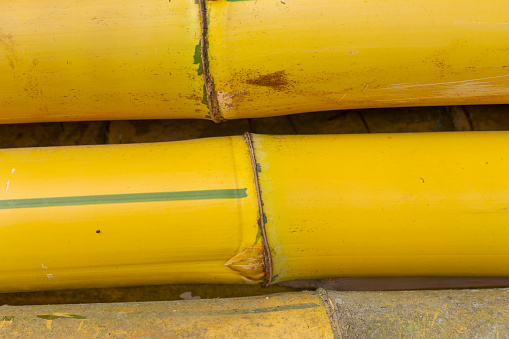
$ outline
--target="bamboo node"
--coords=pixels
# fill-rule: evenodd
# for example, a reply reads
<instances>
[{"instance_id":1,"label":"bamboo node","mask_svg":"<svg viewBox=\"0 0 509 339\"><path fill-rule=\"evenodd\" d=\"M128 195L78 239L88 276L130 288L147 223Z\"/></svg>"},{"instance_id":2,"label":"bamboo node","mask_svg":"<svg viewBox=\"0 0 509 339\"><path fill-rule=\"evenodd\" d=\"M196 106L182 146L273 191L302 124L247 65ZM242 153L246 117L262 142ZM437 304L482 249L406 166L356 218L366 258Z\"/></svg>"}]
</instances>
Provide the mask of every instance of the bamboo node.
<instances>
[{"instance_id":1,"label":"bamboo node","mask_svg":"<svg viewBox=\"0 0 509 339\"><path fill-rule=\"evenodd\" d=\"M262 286L267 288L273 280L272 259L269 245L267 237L265 228L266 220L266 216L263 210L263 203L261 193L259 180L258 175L258 170L262 168L259 165L256 161L253 142L250 133L247 131L244 135L244 139L248 147L248 151L249 151L254 178L254 182L256 190L258 201L259 215L258 224L261 236L261 240L263 248L264 268L265 272L264 276L265 280Z\"/></svg>"},{"instance_id":2,"label":"bamboo node","mask_svg":"<svg viewBox=\"0 0 509 339\"><path fill-rule=\"evenodd\" d=\"M209 112L212 120L217 123L225 121L225 120L221 114L213 79L210 72L209 68L208 45L208 34L207 11L206 0L198 0L200 12L201 30L200 47L200 51L202 62L203 73L205 89L205 92L208 104Z\"/></svg>"}]
</instances>

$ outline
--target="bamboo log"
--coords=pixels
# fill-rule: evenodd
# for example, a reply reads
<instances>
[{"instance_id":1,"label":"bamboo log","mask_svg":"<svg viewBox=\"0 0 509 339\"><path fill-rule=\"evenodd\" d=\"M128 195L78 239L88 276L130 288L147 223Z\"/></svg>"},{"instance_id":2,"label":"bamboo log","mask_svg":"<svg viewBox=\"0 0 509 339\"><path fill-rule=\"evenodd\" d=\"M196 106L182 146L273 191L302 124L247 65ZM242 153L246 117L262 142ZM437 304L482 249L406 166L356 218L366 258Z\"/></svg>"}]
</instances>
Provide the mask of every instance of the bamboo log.
<instances>
[{"instance_id":1,"label":"bamboo log","mask_svg":"<svg viewBox=\"0 0 509 339\"><path fill-rule=\"evenodd\" d=\"M349 277L432 276L509 276L507 213L509 202L507 196L509 159L504 151L509 139L508 132L491 133L389 134L357 135L287 136L248 135L168 143L0 150L0 172L5 183L5 192L0 202L0 254L6 259L0 269L0 292L177 283L273 283L297 279Z\"/></svg>"},{"instance_id":2,"label":"bamboo log","mask_svg":"<svg viewBox=\"0 0 509 339\"><path fill-rule=\"evenodd\" d=\"M471 0L456 1L396 0L387 1L285 0L231 1L170 1L164 2L131 0L123 1L81 2L71 5L61 0L47 2L3 0L0 28L0 123L48 121L174 118L205 118L217 121L239 118L272 116L313 111L375 107L509 103L508 28L506 21L509 5L505 0L482 2Z\"/></svg>"},{"instance_id":3,"label":"bamboo log","mask_svg":"<svg viewBox=\"0 0 509 339\"><path fill-rule=\"evenodd\" d=\"M254 152L261 167L259 179L267 222L266 227L274 265L272 278L274 282L297 279L328 278L335 276L353 277L398 276L504 276L509 274L507 268L509 249L506 243L509 235L506 225L508 202L505 191L509 181L506 175L509 164L509 160L498 147L504 145L509 134L502 133L447 133L296 136L284 137L258 135L254 140Z\"/></svg>"},{"instance_id":4,"label":"bamboo log","mask_svg":"<svg viewBox=\"0 0 509 339\"><path fill-rule=\"evenodd\" d=\"M336 292L326 291L278 294L267 296L243 298L162 302L65 305L22 306L0 306L0 325L4 336L77 337L120 335L131 337L231 337L253 338L266 337L291 338L364 338L373 337L382 338L411 337L446 338L450 337L473 338L507 338L509 334L509 309L507 305L508 289L496 290L430 291L398 292Z\"/></svg>"},{"instance_id":5,"label":"bamboo log","mask_svg":"<svg viewBox=\"0 0 509 339\"><path fill-rule=\"evenodd\" d=\"M64 0L38 1L31 0L17 1L2 0L0 24L0 123L48 121L103 120L173 118L204 118L209 113L206 104L202 103L204 93L199 46L201 32L198 6L191 1L144 1L134 0L82 1L71 4Z\"/></svg>"},{"instance_id":6,"label":"bamboo log","mask_svg":"<svg viewBox=\"0 0 509 339\"><path fill-rule=\"evenodd\" d=\"M507 47L509 32L506 15L509 11L509 3L503 0L484 2L473 0L452 1L404 0L377 1L295 0L260 0L256 1L214 1L209 3L210 13L209 40L210 67L217 91L222 116L226 118L261 117L316 111L359 108L466 104L509 103L509 51Z\"/></svg>"},{"instance_id":7,"label":"bamboo log","mask_svg":"<svg viewBox=\"0 0 509 339\"><path fill-rule=\"evenodd\" d=\"M248 253L259 259L261 254L256 220L257 212L249 153L241 137L196 140L187 142L110 146L94 146L0 150L1 172L8 175L4 198L0 203L2 255L7 255L10 259L0 274L0 291L14 291L130 285L197 282L208 283L220 282L239 283L246 281L241 275L225 266L225 262L246 247L252 250ZM255 272L263 275L262 265Z\"/></svg>"}]
</instances>

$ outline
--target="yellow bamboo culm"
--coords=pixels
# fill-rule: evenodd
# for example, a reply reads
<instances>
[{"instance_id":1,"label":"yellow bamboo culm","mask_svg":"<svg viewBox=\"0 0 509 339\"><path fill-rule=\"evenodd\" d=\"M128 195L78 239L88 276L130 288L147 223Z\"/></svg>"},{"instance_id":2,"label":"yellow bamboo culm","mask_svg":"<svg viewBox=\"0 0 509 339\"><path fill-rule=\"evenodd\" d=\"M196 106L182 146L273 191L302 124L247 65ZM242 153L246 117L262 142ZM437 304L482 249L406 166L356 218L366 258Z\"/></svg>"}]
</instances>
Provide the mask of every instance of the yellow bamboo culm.
<instances>
[{"instance_id":1,"label":"yellow bamboo culm","mask_svg":"<svg viewBox=\"0 0 509 339\"><path fill-rule=\"evenodd\" d=\"M505 132L492 133L439 133L301 136L280 137L259 135L253 138L257 160L262 167L259 177L267 222L266 228L273 259L274 282L298 279L338 277L414 276L509 276L509 248L506 244L509 239L509 230L506 226L509 215L509 200L507 196L509 159L502 150L509 142L509 134Z\"/></svg>"},{"instance_id":2,"label":"yellow bamboo culm","mask_svg":"<svg viewBox=\"0 0 509 339\"><path fill-rule=\"evenodd\" d=\"M509 255L507 222L509 201L507 196L509 159L504 151L509 142L509 132L490 133L390 134L301 136L275 136L253 135L245 140L240 136L165 143L106 146L91 146L0 150L0 180L6 184L0 200L0 254L5 259L0 271L0 292L174 283L272 283L296 279L346 277L431 276L507 276ZM263 242L268 242L270 258L264 255Z\"/></svg>"},{"instance_id":3,"label":"yellow bamboo culm","mask_svg":"<svg viewBox=\"0 0 509 339\"><path fill-rule=\"evenodd\" d=\"M242 268L242 257L232 261L230 268L224 264L244 249L251 249L250 255L261 251L258 235L257 204L249 154L241 137L190 141L186 142L111 146L94 146L0 150L0 172L6 183L0 204L1 227L0 232L1 254L9 258L0 271L0 291L40 290L53 289L194 282L215 283L223 282L232 283L252 282L238 274L234 268Z\"/></svg>"},{"instance_id":4,"label":"yellow bamboo culm","mask_svg":"<svg viewBox=\"0 0 509 339\"><path fill-rule=\"evenodd\" d=\"M401 0L360 2L352 0L165 1L115 0L70 4L61 0L48 2L3 0L0 22L0 123L48 121L176 118L205 118L217 121L240 118L273 116L314 111L374 107L509 103L508 26L506 22L509 4L506 0L483 2L474 0L454 1Z\"/></svg>"},{"instance_id":5,"label":"yellow bamboo culm","mask_svg":"<svg viewBox=\"0 0 509 339\"><path fill-rule=\"evenodd\" d=\"M0 20L0 123L55 121L177 118L206 118L209 110L203 100L203 80L199 47L201 32L198 6L192 1L153 1L127 0L87 1L70 4L62 0L41 1L28 0L18 1L2 0L2 16Z\"/></svg>"},{"instance_id":6,"label":"yellow bamboo culm","mask_svg":"<svg viewBox=\"0 0 509 339\"><path fill-rule=\"evenodd\" d=\"M481 2L474 0L453 1L403 0L381 1L293 0L221 1L210 2L209 52L211 61L210 67L215 83L222 115L227 119L251 117L263 117L315 111L362 108L406 106L435 106L459 104L482 104L509 103L509 53L507 46L509 39L509 28L507 24L508 2L504 0Z\"/></svg>"},{"instance_id":7,"label":"yellow bamboo culm","mask_svg":"<svg viewBox=\"0 0 509 339\"><path fill-rule=\"evenodd\" d=\"M185 338L210 338L227 337L256 338L260 336L284 338L312 338L316 337L332 339L336 337L328 316L330 312L322 298L315 293L289 293L275 295L243 298L127 303L91 303L74 305L0 306L0 327L4 336L11 337L27 336L40 337L47 334L58 337L88 337L107 336ZM501 321L495 324L505 324Z\"/></svg>"}]
</instances>

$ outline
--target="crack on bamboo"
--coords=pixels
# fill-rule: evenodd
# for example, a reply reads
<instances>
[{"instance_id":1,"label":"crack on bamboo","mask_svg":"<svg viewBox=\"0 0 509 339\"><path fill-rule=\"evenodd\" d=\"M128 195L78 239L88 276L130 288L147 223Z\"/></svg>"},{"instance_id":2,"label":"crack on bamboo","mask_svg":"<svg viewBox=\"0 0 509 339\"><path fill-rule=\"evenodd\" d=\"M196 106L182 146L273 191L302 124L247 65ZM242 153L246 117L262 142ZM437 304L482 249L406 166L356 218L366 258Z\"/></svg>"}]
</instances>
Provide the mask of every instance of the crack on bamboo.
<instances>
[{"instance_id":1,"label":"crack on bamboo","mask_svg":"<svg viewBox=\"0 0 509 339\"><path fill-rule=\"evenodd\" d=\"M254 176L254 180L256 191L258 203L259 215L258 220L258 224L260 231L261 236L261 240L263 247L264 260L265 278L264 282L262 286L267 287L271 284L273 274L272 269L272 259L265 228L265 220L263 208L263 204L260 187L258 175L257 164L252 140L251 133L247 132L244 135L244 139L248 147L252 167Z\"/></svg>"},{"instance_id":2,"label":"crack on bamboo","mask_svg":"<svg viewBox=\"0 0 509 339\"><path fill-rule=\"evenodd\" d=\"M224 264L234 271L238 273L247 279L253 281L257 282L261 282L265 277L264 266L264 255L263 251L259 248L244 248L241 252L237 254Z\"/></svg>"},{"instance_id":3,"label":"crack on bamboo","mask_svg":"<svg viewBox=\"0 0 509 339\"><path fill-rule=\"evenodd\" d=\"M206 0L198 0L200 12L201 29L200 46L200 51L202 63L204 82L207 101L210 114L212 120L217 123L225 121L224 117L220 113L219 105L213 79L210 73L208 59L208 30L207 15Z\"/></svg>"}]
</instances>

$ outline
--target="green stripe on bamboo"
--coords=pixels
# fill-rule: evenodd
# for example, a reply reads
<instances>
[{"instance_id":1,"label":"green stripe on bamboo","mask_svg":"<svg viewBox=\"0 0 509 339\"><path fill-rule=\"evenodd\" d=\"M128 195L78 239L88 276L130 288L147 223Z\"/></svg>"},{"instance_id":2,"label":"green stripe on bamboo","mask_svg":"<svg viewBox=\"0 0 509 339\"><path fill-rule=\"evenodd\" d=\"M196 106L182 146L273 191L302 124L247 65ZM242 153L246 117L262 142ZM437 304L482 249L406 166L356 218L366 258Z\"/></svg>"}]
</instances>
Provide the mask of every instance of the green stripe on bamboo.
<instances>
[{"instance_id":1,"label":"green stripe on bamboo","mask_svg":"<svg viewBox=\"0 0 509 339\"><path fill-rule=\"evenodd\" d=\"M239 199L247 197L247 188L239 189L227 189L207 190L189 191L167 192L138 193L126 194L96 195L80 196L58 197L37 198L23 199L0 200L0 209L32 208L86 205L113 204L122 203L152 202L171 201L196 200L225 199Z\"/></svg>"}]
</instances>

